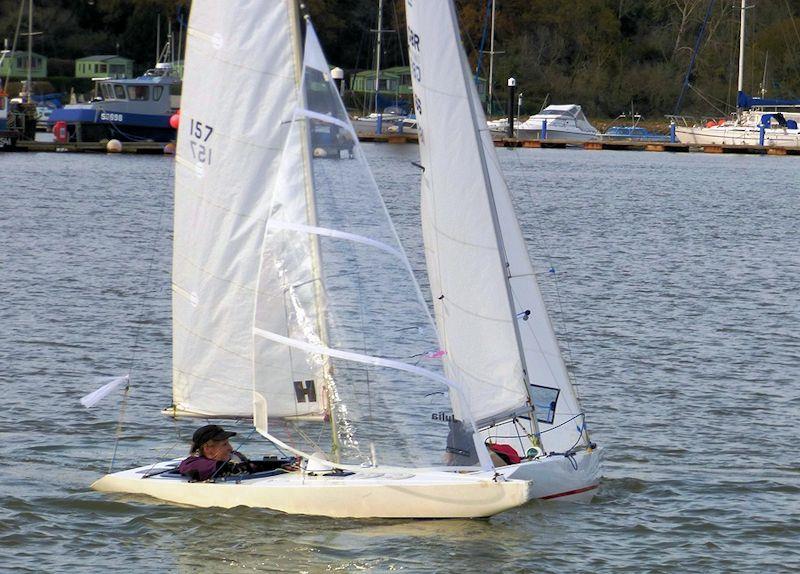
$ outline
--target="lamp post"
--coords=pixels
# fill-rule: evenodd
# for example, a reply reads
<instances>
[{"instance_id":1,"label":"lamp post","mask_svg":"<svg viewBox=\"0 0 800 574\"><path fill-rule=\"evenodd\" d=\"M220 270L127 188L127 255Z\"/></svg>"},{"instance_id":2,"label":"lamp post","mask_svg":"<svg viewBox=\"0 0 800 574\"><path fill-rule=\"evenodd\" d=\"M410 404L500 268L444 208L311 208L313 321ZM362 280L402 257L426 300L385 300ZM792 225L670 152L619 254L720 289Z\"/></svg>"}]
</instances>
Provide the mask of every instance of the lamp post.
<instances>
[{"instance_id":1,"label":"lamp post","mask_svg":"<svg viewBox=\"0 0 800 574\"><path fill-rule=\"evenodd\" d=\"M514 132L514 113L515 95L516 81L513 77L508 79L507 83L508 87L508 94L507 111L508 119L507 138L513 138Z\"/></svg>"}]
</instances>

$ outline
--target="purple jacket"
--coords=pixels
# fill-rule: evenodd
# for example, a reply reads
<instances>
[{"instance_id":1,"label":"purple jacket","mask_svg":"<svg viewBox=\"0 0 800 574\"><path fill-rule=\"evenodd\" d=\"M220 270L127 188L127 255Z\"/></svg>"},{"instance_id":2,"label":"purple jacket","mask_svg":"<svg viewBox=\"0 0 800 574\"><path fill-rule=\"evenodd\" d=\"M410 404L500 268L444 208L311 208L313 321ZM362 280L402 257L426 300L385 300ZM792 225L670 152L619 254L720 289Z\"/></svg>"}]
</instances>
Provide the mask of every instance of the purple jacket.
<instances>
[{"instance_id":1,"label":"purple jacket","mask_svg":"<svg viewBox=\"0 0 800 574\"><path fill-rule=\"evenodd\" d=\"M237 451L233 451L230 459L228 463L214 460L201 456L190 456L181 462L178 469L181 474L187 476L196 481L204 481L214 476L226 476L232 474L251 473L251 468L247 458ZM226 465L228 466L218 472L216 471Z\"/></svg>"},{"instance_id":2,"label":"purple jacket","mask_svg":"<svg viewBox=\"0 0 800 574\"><path fill-rule=\"evenodd\" d=\"M225 464L220 462L200 456L190 456L181 462L178 469L180 473L198 481L203 481L212 477L219 466Z\"/></svg>"}]
</instances>

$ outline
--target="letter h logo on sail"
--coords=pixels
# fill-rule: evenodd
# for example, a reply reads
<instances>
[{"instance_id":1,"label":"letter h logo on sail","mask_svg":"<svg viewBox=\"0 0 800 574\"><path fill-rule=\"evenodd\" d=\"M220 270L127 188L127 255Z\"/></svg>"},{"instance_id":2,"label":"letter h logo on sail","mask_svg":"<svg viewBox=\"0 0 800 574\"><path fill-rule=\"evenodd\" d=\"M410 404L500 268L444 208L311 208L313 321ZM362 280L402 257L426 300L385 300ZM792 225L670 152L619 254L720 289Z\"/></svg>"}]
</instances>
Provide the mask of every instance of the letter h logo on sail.
<instances>
[{"instance_id":1,"label":"letter h logo on sail","mask_svg":"<svg viewBox=\"0 0 800 574\"><path fill-rule=\"evenodd\" d=\"M307 380L305 381L295 381L293 382L297 403L310 402L317 402L314 380Z\"/></svg>"}]
</instances>

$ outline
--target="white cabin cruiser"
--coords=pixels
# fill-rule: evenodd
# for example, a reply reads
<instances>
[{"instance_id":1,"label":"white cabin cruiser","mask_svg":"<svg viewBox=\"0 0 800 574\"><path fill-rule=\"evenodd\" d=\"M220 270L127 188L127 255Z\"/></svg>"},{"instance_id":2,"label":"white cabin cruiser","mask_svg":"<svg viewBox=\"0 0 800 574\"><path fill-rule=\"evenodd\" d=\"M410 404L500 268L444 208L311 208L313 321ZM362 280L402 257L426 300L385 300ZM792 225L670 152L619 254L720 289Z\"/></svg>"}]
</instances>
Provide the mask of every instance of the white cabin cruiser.
<instances>
[{"instance_id":1,"label":"white cabin cruiser","mask_svg":"<svg viewBox=\"0 0 800 574\"><path fill-rule=\"evenodd\" d=\"M531 117L516 127L517 139L548 139L579 143L597 139L600 134L598 130L590 124L579 105L568 104L570 105L551 105Z\"/></svg>"}]
</instances>

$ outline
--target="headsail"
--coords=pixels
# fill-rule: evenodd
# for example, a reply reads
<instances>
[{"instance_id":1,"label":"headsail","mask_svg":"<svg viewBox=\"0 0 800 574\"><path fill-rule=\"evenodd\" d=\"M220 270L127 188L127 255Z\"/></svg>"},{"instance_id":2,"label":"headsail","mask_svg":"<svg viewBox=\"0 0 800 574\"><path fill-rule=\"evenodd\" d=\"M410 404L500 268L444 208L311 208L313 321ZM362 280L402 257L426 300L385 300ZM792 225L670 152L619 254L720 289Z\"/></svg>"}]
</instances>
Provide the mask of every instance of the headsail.
<instances>
[{"instance_id":1,"label":"headsail","mask_svg":"<svg viewBox=\"0 0 800 574\"><path fill-rule=\"evenodd\" d=\"M576 422L543 437L546 450L567 450L583 438L581 411L558 346L490 136L461 45L455 10L451 2L407 0L408 37L422 165L422 219L427 263L438 329L445 351L445 375L464 384L479 425L484 428L514 419L531 433L531 399L536 403L540 428L543 432L577 416Z\"/></svg>"},{"instance_id":2,"label":"headsail","mask_svg":"<svg viewBox=\"0 0 800 574\"><path fill-rule=\"evenodd\" d=\"M296 62L301 43L292 1L262 0L258 18L242 18L238 9L221 9L217 1L195 0L191 10L183 88L183 102L176 157L173 271L173 412L222 417L251 417L253 380L260 373L298 369L286 355L266 356L254 355L252 330L261 250L268 211L289 126L286 122L297 107L300 81ZM270 409L273 416L294 416L321 412L321 401L298 401L294 389L281 387L270 391ZM314 378L300 373L297 378L304 381ZM318 397L322 395L321 389L312 389ZM302 179L303 172L292 175ZM284 312L276 307L271 312Z\"/></svg>"}]
</instances>

